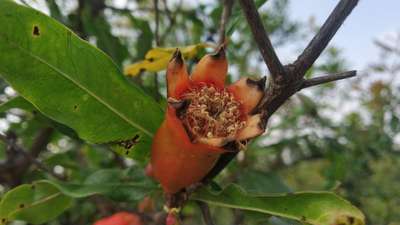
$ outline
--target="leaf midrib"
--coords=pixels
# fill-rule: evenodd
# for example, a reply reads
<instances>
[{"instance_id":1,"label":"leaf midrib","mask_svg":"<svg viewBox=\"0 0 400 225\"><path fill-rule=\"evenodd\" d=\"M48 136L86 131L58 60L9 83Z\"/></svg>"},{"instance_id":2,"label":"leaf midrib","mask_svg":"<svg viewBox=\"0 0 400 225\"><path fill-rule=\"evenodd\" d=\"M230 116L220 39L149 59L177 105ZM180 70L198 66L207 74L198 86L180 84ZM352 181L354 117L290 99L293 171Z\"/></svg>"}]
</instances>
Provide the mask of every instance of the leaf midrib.
<instances>
[{"instance_id":1,"label":"leaf midrib","mask_svg":"<svg viewBox=\"0 0 400 225\"><path fill-rule=\"evenodd\" d=\"M13 216L21 211L32 208L40 204L53 199L57 198L58 196L62 196L62 194L61 192L57 192L57 193L52 194L46 197L33 202L34 203L29 204L23 208L19 208L12 211L8 214L8 218L12 217Z\"/></svg>"},{"instance_id":2,"label":"leaf midrib","mask_svg":"<svg viewBox=\"0 0 400 225\"><path fill-rule=\"evenodd\" d=\"M79 88L85 92L86 92L95 99L102 104L111 111L117 115L122 119L135 128L142 131L144 133L150 137L153 137L153 134L149 131L131 120L123 114L103 100L98 96L87 88L72 78L66 73L51 64L47 62L43 59L20 46L18 44L11 41L4 37L4 36L5 35L0 33L0 37L8 43L20 49L22 53L27 54L28 56L41 63L48 67L60 75L74 84Z\"/></svg>"}]
</instances>

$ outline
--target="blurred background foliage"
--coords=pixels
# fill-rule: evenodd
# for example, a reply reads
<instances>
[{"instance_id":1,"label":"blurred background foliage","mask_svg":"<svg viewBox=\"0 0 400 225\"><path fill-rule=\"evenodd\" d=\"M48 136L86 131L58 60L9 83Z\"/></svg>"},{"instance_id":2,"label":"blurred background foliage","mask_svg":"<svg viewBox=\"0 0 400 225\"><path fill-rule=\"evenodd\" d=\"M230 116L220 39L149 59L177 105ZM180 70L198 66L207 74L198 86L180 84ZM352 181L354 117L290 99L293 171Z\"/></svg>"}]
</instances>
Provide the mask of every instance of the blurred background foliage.
<instances>
[{"instance_id":1,"label":"blurred background foliage","mask_svg":"<svg viewBox=\"0 0 400 225\"><path fill-rule=\"evenodd\" d=\"M249 144L246 151L240 153L237 158L216 180L220 184L231 182L238 183L253 193L313 190L334 190L362 209L371 225L400 225L400 83L398 77L400 73L400 41L376 41L376 47L380 49L382 56L380 61L371 63L357 78L312 88L295 95L273 116L266 134ZM170 47L219 42L218 31L223 4L216 2L201 3L185 1L150 0L124 1L102 0L26 0L21 3L38 8L64 24L80 36L107 53L121 68L144 58L147 51L156 46ZM19 184L50 177L79 181L85 180L90 174L104 170L140 171L143 164L130 159L123 158L101 145L89 145L80 140L69 128L48 119L27 105L9 102L0 106L0 129L7 137L11 137L29 153L30 157L6 148L3 142L0 149L0 194ZM156 201L155 207L148 199L144 201L134 193L124 193L118 196L114 194L106 197L96 196L74 203L73 207L51 224L91 224L94 220L120 210L128 210L140 214L148 224L156 224L164 216L157 212L162 208L161 196L156 194L151 197ZM242 75L263 76L268 74L260 69L263 63L246 22L241 14L239 6L235 3L227 29L229 35L228 56L230 63L230 79L235 80ZM276 47L297 44L301 50L301 41L312 36L313 25L292 21L287 12L288 0L259 0L260 13ZM217 224L297 224L294 222L236 210L211 207ZM315 74L338 72L349 68L339 49L331 46L317 63L308 73L309 78ZM157 73L143 72L129 79L139 85L150 95L162 102L165 95L165 71ZM189 205L183 212L184 224L202 224L199 209L194 205ZM0 101L5 102L17 95L3 80L0 84ZM199 51L198 56L188 61L191 67L206 51ZM111 178L104 175L104 182ZM158 9L156 14L155 3Z\"/></svg>"}]
</instances>

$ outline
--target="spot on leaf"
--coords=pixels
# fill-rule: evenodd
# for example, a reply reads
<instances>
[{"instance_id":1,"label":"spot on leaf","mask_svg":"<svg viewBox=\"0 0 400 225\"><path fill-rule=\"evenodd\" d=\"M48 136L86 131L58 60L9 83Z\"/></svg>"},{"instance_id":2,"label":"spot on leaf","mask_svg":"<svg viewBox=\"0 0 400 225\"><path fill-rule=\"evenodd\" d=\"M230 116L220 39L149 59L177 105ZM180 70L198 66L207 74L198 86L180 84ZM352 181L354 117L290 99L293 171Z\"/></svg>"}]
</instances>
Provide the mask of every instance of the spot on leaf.
<instances>
[{"instance_id":1,"label":"spot on leaf","mask_svg":"<svg viewBox=\"0 0 400 225\"><path fill-rule=\"evenodd\" d=\"M40 36L40 30L38 26L36 24L33 28L33 36Z\"/></svg>"},{"instance_id":2,"label":"spot on leaf","mask_svg":"<svg viewBox=\"0 0 400 225\"><path fill-rule=\"evenodd\" d=\"M19 207L20 209L21 207L21 209L25 207L25 205L24 204L20 204Z\"/></svg>"},{"instance_id":3,"label":"spot on leaf","mask_svg":"<svg viewBox=\"0 0 400 225\"><path fill-rule=\"evenodd\" d=\"M137 134L131 139L117 142L117 144L121 146L126 149L131 149L135 144L139 143L140 136ZM126 154L129 154L129 151L126 151Z\"/></svg>"}]
</instances>

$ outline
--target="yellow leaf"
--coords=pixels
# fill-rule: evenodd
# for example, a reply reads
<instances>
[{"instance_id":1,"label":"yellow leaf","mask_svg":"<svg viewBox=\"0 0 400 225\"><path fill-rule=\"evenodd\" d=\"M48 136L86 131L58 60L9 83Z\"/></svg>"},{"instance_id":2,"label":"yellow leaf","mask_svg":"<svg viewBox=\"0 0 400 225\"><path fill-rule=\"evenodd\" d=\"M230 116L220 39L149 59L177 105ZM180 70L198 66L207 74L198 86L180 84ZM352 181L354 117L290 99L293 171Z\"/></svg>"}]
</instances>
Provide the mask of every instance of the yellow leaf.
<instances>
[{"instance_id":1,"label":"yellow leaf","mask_svg":"<svg viewBox=\"0 0 400 225\"><path fill-rule=\"evenodd\" d=\"M124 73L129 76L136 76L142 72L146 71L155 72L161 71L166 69L169 61L175 51L178 47L172 47L170 48L154 48L148 51L145 56L145 59L130 65L126 66L124 70ZM181 51L185 59L192 59L198 55L199 51L207 47L215 47L211 45L204 43L199 43L201 44L191 45L179 48Z\"/></svg>"}]
</instances>

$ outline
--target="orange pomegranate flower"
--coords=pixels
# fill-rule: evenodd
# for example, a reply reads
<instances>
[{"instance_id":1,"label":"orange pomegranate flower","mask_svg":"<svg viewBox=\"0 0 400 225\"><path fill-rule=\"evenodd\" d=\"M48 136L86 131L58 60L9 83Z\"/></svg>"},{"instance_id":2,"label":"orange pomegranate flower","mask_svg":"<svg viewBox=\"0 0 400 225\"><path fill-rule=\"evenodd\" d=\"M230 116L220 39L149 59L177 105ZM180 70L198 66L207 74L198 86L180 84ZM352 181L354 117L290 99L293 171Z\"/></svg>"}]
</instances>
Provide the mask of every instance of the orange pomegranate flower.
<instances>
[{"instance_id":1,"label":"orange pomegranate flower","mask_svg":"<svg viewBox=\"0 0 400 225\"><path fill-rule=\"evenodd\" d=\"M261 125L261 114L251 114L253 108L258 104L263 95L265 79L255 81L248 78L242 78L236 82L226 87L224 86L228 67L224 46L220 46L216 53L207 55L201 59L190 77L189 76L182 56L178 48L170 61L167 70L167 85L168 105L164 121L156 133L153 140L151 158L151 164L152 176L160 182L165 192L171 194L178 192L182 189L198 182L211 170L220 155L226 151L222 147L229 142L246 140L257 136L263 133L265 128Z\"/></svg>"},{"instance_id":2,"label":"orange pomegranate flower","mask_svg":"<svg viewBox=\"0 0 400 225\"><path fill-rule=\"evenodd\" d=\"M112 216L101 219L94 223L93 225L143 225L139 216L133 213L125 212L119 212L112 215Z\"/></svg>"}]
</instances>

